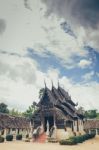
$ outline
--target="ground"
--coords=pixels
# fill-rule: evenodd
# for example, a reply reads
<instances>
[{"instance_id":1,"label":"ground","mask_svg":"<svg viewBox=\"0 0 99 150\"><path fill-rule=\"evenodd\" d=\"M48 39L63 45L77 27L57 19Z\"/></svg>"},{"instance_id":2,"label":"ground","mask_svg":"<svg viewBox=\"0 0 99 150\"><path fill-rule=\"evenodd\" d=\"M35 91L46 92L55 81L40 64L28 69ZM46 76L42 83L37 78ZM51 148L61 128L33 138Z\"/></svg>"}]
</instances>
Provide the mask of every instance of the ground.
<instances>
[{"instance_id":1,"label":"ground","mask_svg":"<svg viewBox=\"0 0 99 150\"><path fill-rule=\"evenodd\" d=\"M99 137L94 138L96 139L89 140L81 144L79 144L75 146L62 146L57 143L44 143L46 144L42 143L37 143L29 142L31 143L25 142L21 141L23 142L18 141L17 143L17 141L11 142L0 143L0 149L3 150L99 150Z\"/></svg>"}]
</instances>

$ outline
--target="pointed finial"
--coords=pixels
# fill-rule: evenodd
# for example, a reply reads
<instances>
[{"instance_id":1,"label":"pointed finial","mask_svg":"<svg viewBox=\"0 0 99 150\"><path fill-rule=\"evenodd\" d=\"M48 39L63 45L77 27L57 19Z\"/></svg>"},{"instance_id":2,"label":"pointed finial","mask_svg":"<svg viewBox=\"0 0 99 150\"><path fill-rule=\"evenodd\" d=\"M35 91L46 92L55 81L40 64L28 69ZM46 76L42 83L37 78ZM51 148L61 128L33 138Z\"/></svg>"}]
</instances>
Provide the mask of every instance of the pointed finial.
<instances>
[{"instance_id":1,"label":"pointed finial","mask_svg":"<svg viewBox=\"0 0 99 150\"><path fill-rule=\"evenodd\" d=\"M44 83L46 89L46 82L44 78Z\"/></svg>"},{"instance_id":2,"label":"pointed finial","mask_svg":"<svg viewBox=\"0 0 99 150\"><path fill-rule=\"evenodd\" d=\"M52 86L53 89L53 80L51 80Z\"/></svg>"},{"instance_id":3,"label":"pointed finial","mask_svg":"<svg viewBox=\"0 0 99 150\"><path fill-rule=\"evenodd\" d=\"M58 81L58 88L59 86L59 79Z\"/></svg>"}]
</instances>

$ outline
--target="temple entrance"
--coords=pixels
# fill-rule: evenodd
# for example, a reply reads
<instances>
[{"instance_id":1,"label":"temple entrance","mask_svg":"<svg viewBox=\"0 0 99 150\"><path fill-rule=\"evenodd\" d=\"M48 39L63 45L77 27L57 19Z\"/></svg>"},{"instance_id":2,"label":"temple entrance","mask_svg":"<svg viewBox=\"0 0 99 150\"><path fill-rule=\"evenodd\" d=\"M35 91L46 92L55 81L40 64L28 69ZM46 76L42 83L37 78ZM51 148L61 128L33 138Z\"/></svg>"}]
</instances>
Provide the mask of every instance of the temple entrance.
<instances>
[{"instance_id":1,"label":"temple entrance","mask_svg":"<svg viewBox=\"0 0 99 150\"><path fill-rule=\"evenodd\" d=\"M54 124L54 120L53 116L48 116L44 118L44 130L46 133L47 129L47 121L49 124L49 131L51 129Z\"/></svg>"}]
</instances>

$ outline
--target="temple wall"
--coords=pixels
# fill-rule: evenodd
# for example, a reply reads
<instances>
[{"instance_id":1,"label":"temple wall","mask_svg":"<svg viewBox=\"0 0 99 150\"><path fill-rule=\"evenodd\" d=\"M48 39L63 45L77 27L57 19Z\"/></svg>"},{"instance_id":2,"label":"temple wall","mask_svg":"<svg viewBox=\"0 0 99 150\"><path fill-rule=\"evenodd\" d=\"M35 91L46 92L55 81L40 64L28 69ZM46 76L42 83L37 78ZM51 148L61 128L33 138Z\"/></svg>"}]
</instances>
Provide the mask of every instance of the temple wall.
<instances>
[{"instance_id":1,"label":"temple wall","mask_svg":"<svg viewBox=\"0 0 99 150\"><path fill-rule=\"evenodd\" d=\"M74 136L74 135L71 128L69 128L65 131L64 129L57 129L56 134L56 136L57 140L66 139L68 139L70 137Z\"/></svg>"}]
</instances>

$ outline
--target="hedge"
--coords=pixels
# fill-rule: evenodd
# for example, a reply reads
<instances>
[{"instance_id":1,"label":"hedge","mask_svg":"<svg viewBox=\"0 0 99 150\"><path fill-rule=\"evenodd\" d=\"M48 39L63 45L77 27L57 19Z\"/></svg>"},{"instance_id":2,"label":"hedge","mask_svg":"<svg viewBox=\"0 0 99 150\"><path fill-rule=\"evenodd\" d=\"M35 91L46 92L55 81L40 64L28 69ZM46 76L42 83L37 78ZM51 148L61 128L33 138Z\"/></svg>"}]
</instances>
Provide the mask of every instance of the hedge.
<instances>
[{"instance_id":1,"label":"hedge","mask_svg":"<svg viewBox=\"0 0 99 150\"><path fill-rule=\"evenodd\" d=\"M6 136L6 141L12 141L13 139L13 135L10 134Z\"/></svg>"},{"instance_id":2,"label":"hedge","mask_svg":"<svg viewBox=\"0 0 99 150\"><path fill-rule=\"evenodd\" d=\"M0 143L3 143L4 141L4 137L0 136Z\"/></svg>"},{"instance_id":3,"label":"hedge","mask_svg":"<svg viewBox=\"0 0 99 150\"><path fill-rule=\"evenodd\" d=\"M62 140L59 141L60 145L76 145L76 144L84 142L86 140L91 139L95 137L95 134L84 134L86 135L75 136L68 139Z\"/></svg>"},{"instance_id":4,"label":"hedge","mask_svg":"<svg viewBox=\"0 0 99 150\"><path fill-rule=\"evenodd\" d=\"M29 134L26 134L26 138L29 138Z\"/></svg>"},{"instance_id":5,"label":"hedge","mask_svg":"<svg viewBox=\"0 0 99 150\"><path fill-rule=\"evenodd\" d=\"M22 134L17 134L16 136L16 140L22 140Z\"/></svg>"}]
</instances>

